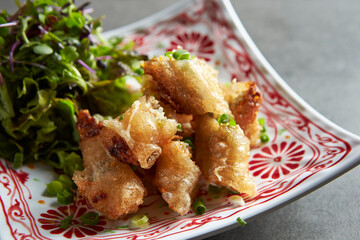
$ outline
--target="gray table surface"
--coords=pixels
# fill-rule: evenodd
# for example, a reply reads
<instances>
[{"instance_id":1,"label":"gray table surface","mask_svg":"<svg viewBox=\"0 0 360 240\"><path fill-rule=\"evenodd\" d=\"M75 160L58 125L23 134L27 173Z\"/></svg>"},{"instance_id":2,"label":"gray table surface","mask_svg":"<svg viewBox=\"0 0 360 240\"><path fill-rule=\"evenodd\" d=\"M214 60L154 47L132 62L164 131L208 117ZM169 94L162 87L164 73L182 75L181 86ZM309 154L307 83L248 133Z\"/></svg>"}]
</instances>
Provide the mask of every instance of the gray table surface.
<instances>
[{"instance_id":1,"label":"gray table surface","mask_svg":"<svg viewBox=\"0 0 360 240\"><path fill-rule=\"evenodd\" d=\"M265 57L285 81L308 103L327 118L350 132L360 135L360 4L359 0L306 0L302 1L288 0L233 0L232 2L242 22L257 46ZM318 190L276 211L261 217L247 224L245 228L240 227L208 238L209 240L222 239L277 239L360 239L360 168L357 167ZM104 31L122 26L149 15L177 1L149 0L93 0L92 5L95 9L93 16L107 15L104 21ZM0 9L6 9L12 12L16 9L12 0L0 0ZM85 1L75 1L79 4Z\"/></svg>"}]
</instances>

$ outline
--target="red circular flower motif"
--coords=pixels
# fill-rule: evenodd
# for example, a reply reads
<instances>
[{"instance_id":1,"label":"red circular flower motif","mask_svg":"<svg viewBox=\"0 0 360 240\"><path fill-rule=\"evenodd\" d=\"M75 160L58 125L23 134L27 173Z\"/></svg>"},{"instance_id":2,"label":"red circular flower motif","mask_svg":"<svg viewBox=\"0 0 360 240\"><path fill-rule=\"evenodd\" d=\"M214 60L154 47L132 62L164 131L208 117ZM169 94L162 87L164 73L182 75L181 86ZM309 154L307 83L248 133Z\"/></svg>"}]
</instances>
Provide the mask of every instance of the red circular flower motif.
<instances>
[{"instance_id":1,"label":"red circular flower motif","mask_svg":"<svg viewBox=\"0 0 360 240\"><path fill-rule=\"evenodd\" d=\"M288 174L292 170L297 168L301 165L299 163L302 159L304 155L305 151L302 147L302 145L297 145L295 141L290 143L286 142L282 142L279 144L272 144L271 146L267 146L261 149L261 152L254 155L252 159L249 163L250 167L250 171L252 171L254 176L259 176L263 179L269 178L276 179Z\"/></svg>"},{"instance_id":2,"label":"red circular flower motif","mask_svg":"<svg viewBox=\"0 0 360 240\"><path fill-rule=\"evenodd\" d=\"M78 238L82 238L88 235L92 236L104 230L102 226L106 224L103 216L100 216L100 222L95 226L83 225L80 219L82 215L86 213L88 209L84 207L79 207L73 205L69 206L62 206L55 210L51 209L46 212L39 215L44 218L37 219L40 224L41 222L41 228L45 230L50 230L50 234L63 234L63 236L67 238L71 238L73 234ZM67 228L61 228L61 221L67 218L72 215L74 215L69 225Z\"/></svg>"},{"instance_id":3,"label":"red circular flower motif","mask_svg":"<svg viewBox=\"0 0 360 240\"><path fill-rule=\"evenodd\" d=\"M174 39L170 42L170 46L168 49L168 51L175 49L179 46L183 47L183 48L197 56L198 58L202 58L206 60L206 61L210 61L211 55L213 55L215 51L213 45L214 47L214 42L206 35L201 35L203 34L197 32L193 32L189 33L185 32L185 33L177 35L175 39Z\"/></svg>"}]
</instances>

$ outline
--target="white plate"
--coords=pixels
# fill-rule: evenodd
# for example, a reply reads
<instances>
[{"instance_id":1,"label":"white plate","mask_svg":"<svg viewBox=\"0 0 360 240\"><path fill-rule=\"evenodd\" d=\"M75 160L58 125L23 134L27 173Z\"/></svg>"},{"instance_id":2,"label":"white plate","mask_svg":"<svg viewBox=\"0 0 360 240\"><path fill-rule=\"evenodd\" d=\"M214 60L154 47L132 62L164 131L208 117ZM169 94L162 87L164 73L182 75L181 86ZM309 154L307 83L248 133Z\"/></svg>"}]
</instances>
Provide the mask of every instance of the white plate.
<instances>
[{"instance_id":1,"label":"white plate","mask_svg":"<svg viewBox=\"0 0 360 240\"><path fill-rule=\"evenodd\" d=\"M323 117L297 96L272 68L258 50L242 25L228 0L182 1L154 15L124 27L107 32L106 36L126 36L127 40L135 40L138 50L151 56L163 54L167 50L180 45L198 56L206 59L220 71L220 80L229 82L234 76L242 81L247 80L256 81L262 92L264 99L260 115L266 119L270 142L252 150L250 161L250 171L253 175L258 187L259 195L253 199L248 199L245 207L236 207L229 203L226 195L217 196L210 193L204 188L200 192L208 208L207 213L199 217L191 213L185 216L180 216L170 210L159 196L148 196L139 211L148 215L151 223L149 228L142 230L131 230L119 228L128 224L128 219L124 218L114 222L102 217L98 225L91 227L81 225L79 218L85 212L91 209L83 199L79 199L70 206L59 206L54 198L44 196L45 184L56 178L52 170L42 164L25 166L15 171L8 162L0 161L0 201L2 213L0 217L0 239L61 239L65 238L106 239L184 239L205 237L237 226L236 217L250 220L269 211L282 206L320 187L360 163L360 138L338 127ZM72 214L75 216L67 229L60 229L60 221Z\"/></svg>"}]
</instances>

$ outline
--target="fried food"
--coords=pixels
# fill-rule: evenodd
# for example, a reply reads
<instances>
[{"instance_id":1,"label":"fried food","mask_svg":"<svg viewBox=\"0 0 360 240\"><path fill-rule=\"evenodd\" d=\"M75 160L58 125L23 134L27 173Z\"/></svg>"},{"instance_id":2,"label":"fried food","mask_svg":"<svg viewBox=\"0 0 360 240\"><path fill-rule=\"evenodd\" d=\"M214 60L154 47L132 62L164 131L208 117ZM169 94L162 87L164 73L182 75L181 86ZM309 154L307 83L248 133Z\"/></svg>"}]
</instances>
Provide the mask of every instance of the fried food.
<instances>
[{"instance_id":1,"label":"fried food","mask_svg":"<svg viewBox=\"0 0 360 240\"><path fill-rule=\"evenodd\" d=\"M249 138L251 147L255 147L259 139L260 127L257 118L257 116L262 100L261 92L257 87L255 82L236 82L224 87L225 99L229 104L230 110L232 111L235 120L240 126L243 130L246 136Z\"/></svg>"},{"instance_id":2,"label":"fried food","mask_svg":"<svg viewBox=\"0 0 360 240\"><path fill-rule=\"evenodd\" d=\"M139 165L143 168L147 169L151 168L161 153L161 146L166 143L171 141L175 136L178 124L175 120L166 118L162 108L154 97L149 97L147 98L144 96L135 101L131 107L121 116L117 119L104 121L104 126L116 132L122 142L119 144L124 145L125 143L134 155L136 160L133 164Z\"/></svg>"},{"instance_id":3,"label":"fried food","mask_svg":"<svg viewBox=\"0 0 360 240\"><path fill-rule=\"evenodd\" d=\"M145 74L143 78L144 83L143 92L149 95L155 95L156 98L171 105L171 107L175 109L177 113L200 115L210 112L220 115L224 113L232 114L224 97L220 82L217 80L217 71L204 61L196 58L191 60L173 60L164 58L163 60L157 59L145 61L143 65Z\"/></svg>"},{"instance_id":4,"label":"fried food","mask_svg":"<svg viewBox=\"0 0 360 240\"><path fill-rule=\"evenodd\" d=\"M75 172L73 178L74 182L78 186L78 190L89 202L94 208L110 219L116 220L120 217L137 211L139 205L143 202L143 198L147 193L140 179L135 175L130 166L112 157L102 143L105 135L109 133L104 126L96 123L95 119L90 116L87 112L80 112L77 127L81 137L80 144L80 148L82 152L84 165L84 170Z\"/></svg>"},{"instance_id":5,"label":"fried food","mask_svg":"<svg viewBox=\"0 0 360 240\"><path fill-rule=\"evenodd\" d=\"M186 143L179 141L174 141L167 144L162 147L163 151L156 163L156 168L155 183L161 193L163 198L169 205L171 209L183 215L184 215L190 210L192 202L197 192L201 173L199 168L191 159L191 154Z\"/></svg>"},{"instance_id":6,"label":"fried food","mask_svg":"<svg viewBox=\"0 0 360 240\"><path fill-rule=\"evenodd\" d=\"M220 124L213 117L208 114L204 114L196 119L197 126L196 127L194 147L195 145L194 155L196 162L200 168L205 180L209 183L224 186L231 190L242 193L246 193L250 196L255 196L257 193L256 187L253 179L249 173L248 168L248 161L250 154L249 140L248 140L239 126L231 126L224 124Z\"/></svg>"}]
</instances>

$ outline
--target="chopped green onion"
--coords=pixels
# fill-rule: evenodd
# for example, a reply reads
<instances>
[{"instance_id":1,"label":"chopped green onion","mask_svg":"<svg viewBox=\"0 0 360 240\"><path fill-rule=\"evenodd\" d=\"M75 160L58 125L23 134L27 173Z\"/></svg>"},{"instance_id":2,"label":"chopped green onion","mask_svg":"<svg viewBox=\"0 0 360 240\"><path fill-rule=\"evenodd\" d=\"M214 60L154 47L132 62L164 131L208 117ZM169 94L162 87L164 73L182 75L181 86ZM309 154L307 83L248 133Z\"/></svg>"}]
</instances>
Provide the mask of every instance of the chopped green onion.
<instances>
[{"instance_id":1,"label":"chopped green onion","mask_svg":"<svg viewBox=\"0 0 360 240\"><path fill-rule=\"evenodd\" d=\"M119 120L122 120L124 118L124 114L122 114L119 118Z\"/></svg>"},{"instance_id":2,"label":"chopped green onion","mask_svg":"<svg viewBox=\"0 0 360 240\"><path fill-rule=\"evenodd\" d=\"M263 133L262 135L261 133L260 139L262 143L265 143L269 141L269 138L267 134Z\"/></svg>"},{"instance_id":3,"label":"chopped green onion","mask_svg":"<svg viewBox=\"0 0 360 240\"><path fill-rule=\"evenodd\" d=\"M264 118L260 118L258 119L259 125L264 126L265 124L265 119Z\"/></svg>"},{"instance_id":4,"label":"chopped green onion","mask_svg":"<svg viewBox=\"0 0 360 240\"><path fill-rule=\"evenodd\" d=\"M237 221L243 228L247 223L242 219L240 218L242 217L238 217L237 220Z\"/></svg>"},{"instance_id":5,"label":"chopped green onion","mask_svg":"<svg viewBox=\"0 0 360 240\"><path fill-rule=\"evenodd\" d=\"M264 118L260 118L259 120L258 118L259 125L263 127L262 128L260 131L261 133L265 133L266 131L266 126L265 119Z\"/></svg>"},{"instance_id":6,"label":"chopped green onion","mask_svg":"<svg viewBox=\"0 0 360 240\"><path fill-rule=\"evenodd\" d=\"M210 184L208 187L208 191L215 193L217 193L217 194L221 192L221 188L218 187L214 185Z\"/></svg>"},{"instance_id":7,"label":"chopped green onion","mask_svg":"<svg viewBox=\"0 0 360 240\"><path fill-rule=\"evenodd\" d=\"M73 215L69 215L67 218L63 219L60 223L60 228L65 229L69 227L71 223L72 218L73 220Z\"/></svg>"},{"instance_id":8,"label":"chopped green onion","mask_svg":"<svg viewBox=\"0 0 360 240\"><path fill-rule=\"evenodd\" d=\"M178 50L174 52L173 53L172 55L174 59L179 60L187 60L191 58L191 56L189 52L185 50L181 49Z\"/></svg>"},{"instance_id":9,"label":"chopped green onion","mask_svg":"<svg viewBox=\"0 0 360 240\"><path fill-rule=\"evenodd\" d=\"M233 195L240 194L238 191L231 189L227 188L227 190L229 193Z\"/></svg>"},{"instance_id":10,"label":"chopped green onion","mask_svg":"<svg viewBox=\"0 0 360 240\"><path fill-rule=\"evenodd\" d=\"M260 131L261 135L260 134L260 139L262 143L265 143L269 141L269 137L266 133L266 125L265 120L264 118L260 118L259 120L258 118L259 125L263 127L262 128Z\"/></svg>"},{"instance_id":11,"label":"chopped green onion","mask_svg":"<svg viewBox=\"0 0 360 240\"><path fill-rule=\"evenodd\" d=\"M171 58L173 56L173 52L171 51L169 51L165 53L164 56Z\"/></svg>"},{"instance_id":12,"label":"chopped green onion","mask_svg":"<svg viewBox=\"0 0 360 240\"><path fill-rule=\"evenodd\" d=\"M228 122L229 126L236 126L236 121L228 114L225 113L221 115L217 120L220 126L220 124L227 124Z\"/></svg>"},{"instance_id":13,"label":"chopped green onion","mask_svg":"<svg viewBox=\"0 0 360 240\"><path fill-rule=\"evenodd\" d=\"M182 126L183 125L179 124L177 126L177 130L179 133L182 129L181 130Z\"/></svg>"},{"instance_id":14,"label":"chopped green onion","mask_svg":"<svg viewBox=\"0 0 360 240\"><path fill-rule=\"evenodd\" d=\"M134 72L140 75L144 75L144 69L143 68L139 68L134 71Z\"/></svg>"},{"instance_id":15,"label":"chopped green onion","mask_svg":"<svg viewBox=\"0 0 360 240\"><path fill-rule=\"evenodd\" d=\"M125 229L129 228L129 225L126 225L117 227L115 228L119 229Z\"/></svg>"},{"instance_id":16,"label":"chopped green onion","mask_svg":"<svg viewBox=\"0 0 360 240\"><path fill-rule=\"evenodd\" d=\"M206 206L205 206L203 201L201 197L198 197L193 204L193 209L195 213L195 214L200 215L204 214L206 211Z\"/></svg>"},{"instance_id":17,"label":"chopped green onion","mask_svg":"<svg viewBox=\"0 0 360 240\"><path fill-rule=\"evenodd\" d=\"M265 133L266 131L266 127L267 126L263 125L261 130L260 131L261 133Z\"/></svg>"},{"instance_id":18,"label":"chopped green onion","mask_svg":"<svg viewBox=\"0 0 360 240\"><path fill-rule=\"evenodd\" d=\"M47 185L47 192L52 195L55 195L59 193L63 190L63 185L60 181L56 180L54 181L53 181L48 184Z\"/></svg>"},{"instance_id":19,"label":"chopped green onion","mask_svg":"<svg viewBox=\"0 0 360 240\"><path fill-rule=\"evenodd\" d=\"M232 127L236 126L236 121L232 118L231 117L229 124L229 126L233 126Z\"/></svg>"},{"instance_id":20,"label":"chopped green onion","mask_svg":"<svg viewBox=\"0 0 360 240\"><path fill-rule=\"evenodd\" d=\"M73 192L66 189L64 189L64 190L58 193L57 194L57 201L61 204L67 205L68 204L72 203L74 199L74 195L75 196Z\"/></svg>"},{"instance_id":21,"label":"chopped green onion","mask_svg":"<svg viewBox=\"0 0 360 240\"><path fill-rule=\"evenodd\" d=\"M68 189L73 189L73 183L71 179L66 175L63 175L63 174L59 176L58 180L61 184L62 182L63 188Z\"/></svg>"},{"instance_id":22,"label":"chopped green onion","mask_svg":"<svg viewBox=\"0 0 360 240\"><path fill-rule=\"evenodd\" d=\"M99 222L100 218L98 213L94 212L89 212L87 213L82 215L81 218L81 222L86 225L93 226L97 225Z\"/></svg>"},{"instance_id":23,"label":"chopped green onion","mask_svg":"<svg viewBox=\"0 0 360 240\"><path fill-rule=\"evenodd\" d=\"M188 138L187 138L182 141L186 143L190 146L189 147L193 148L193 142Z\"/></svg>"},{"instance_id":24,"label":"chopped green onion","mask_svg":"<svg viewBox=\"0 0 360 240\"><path fill-rule=\"evenodd\" d=\"M148 226L149 222L148 223L149 219L146 215L136 215L132 217L131 222L132 226L137 227L144 228Z\"/></svg>"}]
</instances>

